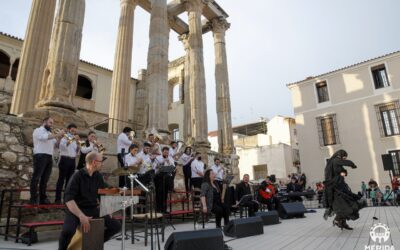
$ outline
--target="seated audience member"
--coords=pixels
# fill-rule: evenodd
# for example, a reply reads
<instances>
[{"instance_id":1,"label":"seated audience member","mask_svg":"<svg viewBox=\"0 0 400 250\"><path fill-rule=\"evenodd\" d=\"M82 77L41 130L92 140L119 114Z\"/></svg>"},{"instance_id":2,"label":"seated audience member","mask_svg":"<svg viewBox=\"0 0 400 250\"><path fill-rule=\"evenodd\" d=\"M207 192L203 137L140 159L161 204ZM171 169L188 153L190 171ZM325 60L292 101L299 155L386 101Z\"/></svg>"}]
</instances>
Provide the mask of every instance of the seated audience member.
<instances>
[{"instance_id":1,"label":"seated audience member","mask_svg":"<svg viewBox=\"0 0 400 250\"><path fill-rule=\"evenodd\" d=\"M301 192L303 191L302 186L298 184L297 179L297 178L293 176L291 179L291 181L287 186L287 191L288 193L293 192ZM290 197L289 200L292 201L302 201L302 198L299 196L295 197Z\"/></svg>"}]
</instances>

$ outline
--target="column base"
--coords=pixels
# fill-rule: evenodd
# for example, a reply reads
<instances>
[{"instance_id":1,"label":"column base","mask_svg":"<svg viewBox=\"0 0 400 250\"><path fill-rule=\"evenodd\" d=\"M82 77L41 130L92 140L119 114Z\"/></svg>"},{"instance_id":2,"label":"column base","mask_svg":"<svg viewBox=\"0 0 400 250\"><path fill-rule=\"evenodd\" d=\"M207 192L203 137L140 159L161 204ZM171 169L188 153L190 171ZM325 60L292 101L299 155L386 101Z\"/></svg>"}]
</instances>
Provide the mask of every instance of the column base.
<instances>
[{"instance_id":1,"label":"column base","mask_svg":"<svg viewBox=\"0 0 400 250\"><path fill-rule=\"evenodd\" d=\"M78 109L74 106L71 104L63 102L52 100L46 100L44 101L39 101L37 105L35 105L39 108L57 108L66 109L76 113Z\"/></svg>"},{"instance_id":2,"label":"column base","mask_svg":"<svg viewBox=\"0 0 400 250\"><path fill-rule=\"evenodd\" d=\"M74 112L68 109L57 107L51 107L45 106L34 110L28 111L20 115L25 119L33 123L40 125L45 117L50 117L54 119L54 127L65 128L68 124L72 123L76 124L79 130L83 129L88 128L87 122L81 117Z\"/></svg>"}]
</instances>

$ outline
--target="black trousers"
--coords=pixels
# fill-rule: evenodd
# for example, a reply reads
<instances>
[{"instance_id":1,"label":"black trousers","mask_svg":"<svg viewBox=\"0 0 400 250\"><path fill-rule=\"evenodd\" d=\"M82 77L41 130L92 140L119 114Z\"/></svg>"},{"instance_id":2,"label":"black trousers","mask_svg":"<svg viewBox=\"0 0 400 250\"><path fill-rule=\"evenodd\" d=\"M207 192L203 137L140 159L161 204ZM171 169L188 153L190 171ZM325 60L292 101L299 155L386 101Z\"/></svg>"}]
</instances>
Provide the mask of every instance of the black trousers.
<instances>
[{"instance_id":1,"label":"black trousers","mask_svg":"<svg viewBox=\"0 0 400 250\"><path fill-rule=\"evenodd\" d=\"M261 201L263 203L267 205L267 207L268 211L275 210L279 207L279 199L275 197L271 197L273 198L267 199L262 198Z\"/></svg>"},{"instance_id":2,"label":"black trousers","mask_svg":"<svg viewBox=\"0 0 400 250\"><path fill-rule=\"evenodd\" d=\"M223 185L223 181L221 180L215 180L215 183L218 185L219 189L219 191L220 189L222 193Z\"/></svg>"},{"instance_id":3,"label":"black trousers","mask_svg":"<svg viewBox=\"0 0 400 250\"><path fill-rule=\"evenodd\" d=\"M216 226L217 228L221 228L221 223L223 217L224 219L224 225L226 226L229 222L229 216L230 210L229 212L229 207L223 203L219 203L215 202L213 204L212 213L214 213L216 217Z\"/></svg>"},{"instance_id":4,"label":"black trousers","mask_svg":"<svg viewBox=\"0 0 400 250\"><path fill-rule=\"evenodd\" d=\"M30 189L31 201L36 203L37 199L37 187L39 183L39 197L41 202L46 200L47 197L46 192L47 184L51 174L52 168L52 155L44 154L35 154L33 157L33 173L30 185Z\"/></svg>"},{"instance_id":5,"label":"black trousers","mask_svg":"<svg viewBox=\"0 0 400 250\"><path fill-rule=\"evenodd\" d=\"M62 190L64 186L66 187L70 178L74 172L76 165L75 158L71 158L63 156L61 156L59 164L59 175L56 186L56 195L55 200L57 201L61 201L61 196Z\"/></svg>"},{"instance_id":6,"label":"black trousers","mask_svg":"<svg viewBox=\"0 0 400 250\"><path fill-rule=\"evenodd\" d=\"M258 204L256 202L252 201L244 201L241 205L241 206L249 208L248 209L248 213L249 217L255 216L255 212L257 212L259 208Z\"/></svg>"},{"instance_id":7,"label":"black trousers","mask_svg":"<svg viewBox=\"0 0 400 250\"><path fill-rule=\"evenodd\" d=\"M184 180L186 192L192 191L191 190L191 164L190 163L183 166Z\"/></svg>"},{"instance_id":8,"label":"black trousers","mask_svg":"<svg viewBox=\"0 0 400 250\"><path fill-rule=\"evenodd\" d=\"M119 187L123 187L125 186L130 187L129 181L128 180L126 176L119 176ZM124 154L118 153L118 155L117 156L120 167L124 167L124 159L123 161Z\"/></svg>"},{"instance_id":9,"label":"black trousers","mask_svg":"<svg viewBox=\"0 0 400 250\"><path fill-rule=\"evenodd\" d=\"M66 250L72 238L75 233L78 226L79 226L80 222L79 218L77 217L67 210L65 214L65 217L63 226L59 240L59 250ZM105 231L104 232L104 242L108 241L110 238L121 230L121 225L119 221L113 219L108 215L101 217L104 218ZM80 209L86 216L95 218L99 218L99 212L98 208L94 208L90 209Z\"/></svg>"},{"instance_id":10,"label":"black trousers","mask_svg":"<svg viewBox=\"0 0 400 250\"><path fill-rule=\"evenodd\" d=\"M191 178L191 185L196 188L201 188L201 185L203 181L203 177L194 177L196 178Z\"/></svg>"},{"instance_id":11,"label":"black trousers","mask_svg":"<svg viewBox=\"0 0 400 250\"><path fill-rule=\"evenodd\" d=\"M156 175L155 174L154 180L155 184L156 200L156 208L157 212L165 213L167 208L167 204L166 203L168 195L169 179L170 178L169 174L164 173L160 173Z\"/></svg>"}]
</instances>

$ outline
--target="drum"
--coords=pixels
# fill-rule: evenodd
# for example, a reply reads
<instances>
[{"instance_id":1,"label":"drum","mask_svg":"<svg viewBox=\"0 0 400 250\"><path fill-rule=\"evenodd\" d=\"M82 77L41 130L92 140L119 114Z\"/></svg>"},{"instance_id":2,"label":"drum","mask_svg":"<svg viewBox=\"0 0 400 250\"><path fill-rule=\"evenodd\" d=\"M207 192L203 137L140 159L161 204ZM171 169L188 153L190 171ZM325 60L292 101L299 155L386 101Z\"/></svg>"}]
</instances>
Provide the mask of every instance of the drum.
<instances>
[{"instance_id":1,"label":"drum","mask_svg":"<svg viewBox=\"0 0 400 250\"><path fill-rule=\"evenodd\" d=\"M101 217L97 219L91 219L90 222L90 229L88 233L82 233L81 228L77 229L68 247L68 250L84 250L88 249L95 250L103 250L104 248L104 221Z\"/></svg>"}]
</instances>

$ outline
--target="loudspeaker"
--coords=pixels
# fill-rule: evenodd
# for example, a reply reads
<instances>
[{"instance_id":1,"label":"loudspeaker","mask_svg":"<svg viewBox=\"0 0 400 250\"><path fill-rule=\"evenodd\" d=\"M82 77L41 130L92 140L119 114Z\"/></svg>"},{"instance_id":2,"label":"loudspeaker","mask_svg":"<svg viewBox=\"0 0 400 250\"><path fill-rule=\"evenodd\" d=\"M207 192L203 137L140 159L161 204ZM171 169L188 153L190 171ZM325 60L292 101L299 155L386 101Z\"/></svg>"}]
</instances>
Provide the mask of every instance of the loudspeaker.
<instances>
[{"instance_id":1,"label":"loudspeaker","mask_svg":"<svg viewBox=\"0 0 400 250\"><path fill-rule=\"evenodd\" d=\"M287 203L280 203L278 210L279 214L279 215L282 219L286 219L295 217L300 218L304 217L304 212L305 214L306 210L302 202L291 202Z\"/></svg>"},{"instance_id":2,"label":"loudspeaker","mask_svg":"<svg viewBox=\"0 0 400 250\"><path fill-rule=\"evenodd\" d=\"M394 166L393 161L391 154L383 154L381 155L382 159L383 165L385 171L392 171L394 170Z\"/></svg>"},{"instance_id":3,"label":"loudspeaker","mask_svg":"<svg viewBox=\"0 0 400 250\"><path fill-rule=\"evenodd\" d=\"M188 250L186 249L195 250L212 249L219 250L223 250L224 248L223 234L221 229L210 229L206 230L191 231L179 232L175 232L171 234L166 243L163 250Z\"/></svg>"},{"instance_id":4,"label":"loudspeaker","mask_svg":"<svg viewBox=\"0 0 400 250\"><path fill-rule=\"evenodd\" d=\"M248 218L236 219L229 222L229 223L226 227L225 225L224 231L225 235L230 237L241 238L256 235L262 234L264 233L263 228L263 220L259 217L250 217Z\"/></svg>"},{"instance_id":5,"label":"loudspeaker","mask_svg":"<svg viewBox=\"0 0 400 250\"><path fill-rule=\"evenodd\" d=\"M278 212L275 210L271 210L273 211L263 212L258 212L254 215L257 217L261 217L261 218L263 221L263 225L269 225L278 224L280 223L279 218Z\"/></svg>"}]
</instances>

